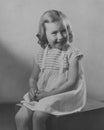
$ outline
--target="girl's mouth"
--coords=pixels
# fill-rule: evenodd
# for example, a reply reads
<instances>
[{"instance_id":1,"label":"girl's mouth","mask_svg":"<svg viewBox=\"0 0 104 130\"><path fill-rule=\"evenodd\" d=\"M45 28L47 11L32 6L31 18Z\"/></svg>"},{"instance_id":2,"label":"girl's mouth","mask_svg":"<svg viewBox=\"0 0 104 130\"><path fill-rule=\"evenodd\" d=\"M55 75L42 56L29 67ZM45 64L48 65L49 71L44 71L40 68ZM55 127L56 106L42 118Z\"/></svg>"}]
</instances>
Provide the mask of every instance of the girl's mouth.
<instances>
[{"instance_id":1,"label":"girl's mouth","mask_svg":"<svg viewBox=\"0 0 104 130\"><path fill-rule=\"evenodd\" d=\"M56 41L55 44L59 44L64 45L66 43L66 39L62 39L64 40Z\"/></svg>"}]
</instances>

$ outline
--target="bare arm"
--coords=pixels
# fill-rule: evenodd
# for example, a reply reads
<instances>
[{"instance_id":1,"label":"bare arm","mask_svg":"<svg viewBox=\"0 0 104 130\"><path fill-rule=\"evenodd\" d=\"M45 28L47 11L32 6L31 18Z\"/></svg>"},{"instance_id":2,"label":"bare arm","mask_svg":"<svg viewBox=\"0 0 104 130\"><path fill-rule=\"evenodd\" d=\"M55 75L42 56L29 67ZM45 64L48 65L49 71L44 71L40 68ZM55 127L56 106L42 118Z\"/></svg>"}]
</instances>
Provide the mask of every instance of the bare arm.
<instances>
[{"instance_id":1,"label":"bare arm","mask_svg":"<svg viewBox=\"0 0 104 130\"><path fill-rule=\"evenodd\" d=\"M29 84L30 88L33 87L37 88L35 87L37 87L36 83L37 85L38 77L40 70L39 66L38 66L35 61L34 59L33 69L29 80Z\"/></svg>"},{"instance_id":2,"label":"bare arm","mask_svg":"<svg viewBox=\"0 0 104 130\"><path fill-rule=\"evenodd\" d=\"M70 91L74 89L75 89L76 84L78 80L79 68L79 62L77 58L74 58L70 66L70 69L68 73L70 73L70 78L69 76L70 80L68 80L63 84L60 85L60 83L55 84L57 85L57 88L49 92L45 92L45 91L37 93L37 100L39 100L45 97L57 94L65 92Z\"/></svg>"},{"instance_id":3,"label":"bare arm","mask_svg":"<svg viewBox=\"0 0 104 130\"><path fill-rule=\"evenodd\" d=\"M35 95L35 91L37 91L38 90L37 85L38 77L40 70L39 66L36 64L35 59L34 61L33 68L29 81L29 85L30 89L29 94L31 100L33 100L33 99Z\"/></svg>"},{"instance_id":4,"label":"bare arm","mask_svg":"<svg viewBox=\"0 0 104 130\"><path fill-rule=\"evenodd\" d=\"M57 88L51 91L50 94L51 95L59 94L60 93L70 91L74 89L75 89L76 84L78 80L79 68L79 62L77 58L78 57L74 58L70 65L70 69L68 73L70 75L69 79L71 80L67 80L64 84Z\"/></svg>"}]
</instances>

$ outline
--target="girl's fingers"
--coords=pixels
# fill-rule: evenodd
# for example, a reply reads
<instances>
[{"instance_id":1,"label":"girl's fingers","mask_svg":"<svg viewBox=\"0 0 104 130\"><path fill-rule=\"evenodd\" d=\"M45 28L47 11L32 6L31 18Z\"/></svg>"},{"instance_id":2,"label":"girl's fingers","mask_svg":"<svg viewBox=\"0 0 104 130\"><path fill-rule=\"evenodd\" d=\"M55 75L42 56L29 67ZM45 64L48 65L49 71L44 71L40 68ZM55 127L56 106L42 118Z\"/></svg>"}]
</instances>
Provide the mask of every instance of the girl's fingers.
<instances>
[{"instance_id":1,"label":"girl's fingers","mask_svg":"<svg viewBox=\"0 0 104 130\"><path fill-rule=\"evenodd\" d=\"M29 95L30 99L33 99L34 98L34 94L30 91L29 90Z\"/></svg>"},{"instance_id":2,"label":"girl's fingers","mask_svg":"<svg viewBox=\"0 0 104 130\"><path fill-rule=\"evenodd\" d=\"M46 91L39 90L35 93L39 94L44 92Z\"/></svg>"},{"instance_id":3,"label":"girl's fingers","mask_svg":"<svg viewBox=\"0 0 104 130\"><path fill-rule=\"evenodd\" d=\"M37 91L36 94L42 93L41 92L41 91Z\"/></svg>"}]
</instances>

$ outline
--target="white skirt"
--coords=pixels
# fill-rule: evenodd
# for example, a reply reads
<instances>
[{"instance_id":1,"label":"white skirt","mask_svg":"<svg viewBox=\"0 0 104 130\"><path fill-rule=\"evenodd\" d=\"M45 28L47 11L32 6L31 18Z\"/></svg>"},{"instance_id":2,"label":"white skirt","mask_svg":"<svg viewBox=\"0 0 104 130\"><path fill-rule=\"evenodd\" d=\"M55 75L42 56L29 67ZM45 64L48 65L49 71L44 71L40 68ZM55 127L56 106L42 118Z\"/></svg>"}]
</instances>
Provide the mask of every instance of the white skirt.
<instances>
[{"instance_id":1,"label":"white skirt","mask_svg":"<svg viewBox=\"0 0 104 130\"><path fill-rule=\"evenodd\" d=\"M86 100L86 86L85 81L83 76L79 81L77 89L62 93L46 97L40 100L39 101L39 102L34 101L30 101L28 94L28 93L25 94L23 98L24 100L20 102L28 108L33 111L41 111L49 113L55 115L64 115L73 113L83 110L81 109L85 106Z\"/></svg>"}]
</instances>

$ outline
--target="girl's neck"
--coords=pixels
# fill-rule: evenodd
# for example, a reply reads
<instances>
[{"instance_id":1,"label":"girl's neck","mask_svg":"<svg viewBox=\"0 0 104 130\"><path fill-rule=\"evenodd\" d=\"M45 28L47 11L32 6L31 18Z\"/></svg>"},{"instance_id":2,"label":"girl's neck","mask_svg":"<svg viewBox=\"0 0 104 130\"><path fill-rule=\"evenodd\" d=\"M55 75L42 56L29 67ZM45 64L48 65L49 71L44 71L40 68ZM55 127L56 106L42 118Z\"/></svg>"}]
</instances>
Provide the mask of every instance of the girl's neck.
<instances>
[{"instance_id":1,"label":"girl's neck","mask_svg":"<svg viewBox=\"0 0 104 130\"><path fill-rule=\"evenodd\" d=\"M48 48L51 49L58 49L62 51L67 51L70 46L69 44L64 44L63 46L57 47L51 47L48 43Z\"/></svg>"}]
</instances>

